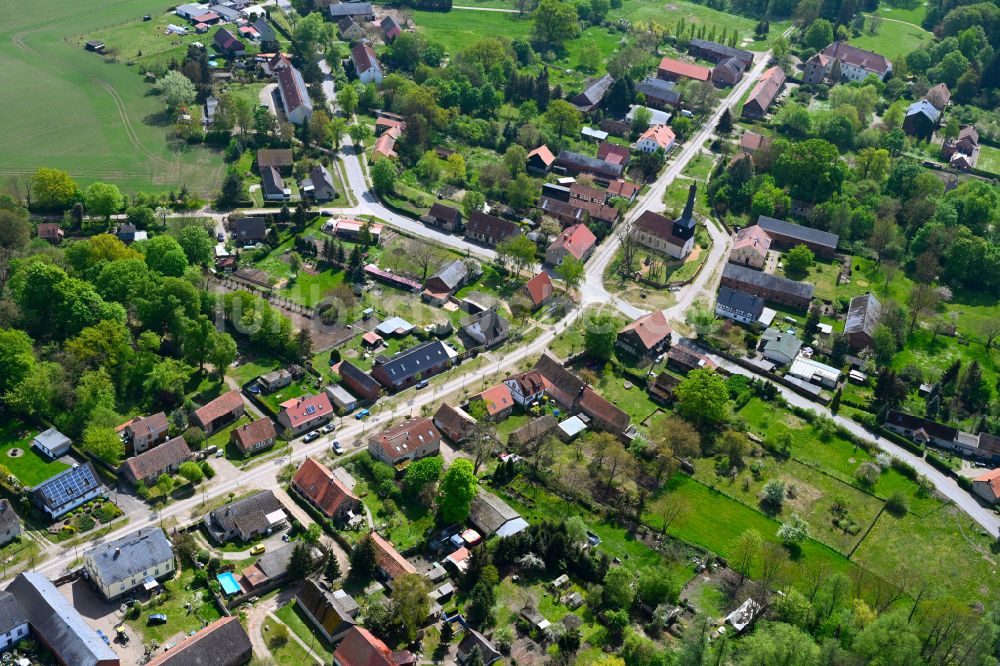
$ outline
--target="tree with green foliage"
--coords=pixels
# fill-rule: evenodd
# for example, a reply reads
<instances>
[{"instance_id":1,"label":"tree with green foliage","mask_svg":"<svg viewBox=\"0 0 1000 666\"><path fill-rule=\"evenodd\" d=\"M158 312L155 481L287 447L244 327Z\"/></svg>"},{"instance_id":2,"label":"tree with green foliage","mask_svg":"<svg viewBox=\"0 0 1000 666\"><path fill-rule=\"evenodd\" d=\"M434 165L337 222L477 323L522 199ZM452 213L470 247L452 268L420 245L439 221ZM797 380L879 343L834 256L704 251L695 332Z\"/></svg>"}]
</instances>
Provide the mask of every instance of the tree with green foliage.
<instances>
[{"instance_id":1,"label":"tree with green foliage","mask_svg":"<svg viewBox=\"0 0 1000 666\"><path fill-rule=\"evenodd\" d=\"M178 233L177 240L187 258L189 265L206 265L213 259L215 244L206 229L201 224L193 224L185 227Z\"/></svg>"},{"instance_id":2,"label":"tree with green foliage","mask_svg":"<svg viewBox=\"0 0 1000 666\"><path fill-rule=\"evenodd\" d=\"M584 348L588 356L605 361L610 359L614 349L619 328L619 321L613 315L606 313L596 313L584 319Z\"/></svg>"},{"instance_id":3,"label":"tree with green foliage","mask_svg":"<svg viewBox=\"0 0 1000 666\"><path fill-rule=\"evenodd\" d=\"M812 265L815 257L814 253L805 245L799 244L787 251L782 258L786 272L790 278L796 279L800 279L805 276Z\"/></svg>"},{"instance_id":4,"label":"tree with green foliage","mask_svg":"<svg viewBox=\"0 0 1000 666\"><path fill-rule=\"evenodd\" d=\"M781 525L777 532L777 536L787 545L795 546L799 545L809 537L809 524L796 513L792 513L788 520Z\"/></svg>"},{"instance_id":5,"label":"tree with green foliage","mask_svg":"<svg viewBox=\"0 0 1000 666\"><path fill-rule=\"evenodd\" d=\"M304 541L296 541L293 547L287 570L289 577L292 581L300 581L305 579L315 568L315 563L311 554L312 546Z\"/></svg>"},{"instance_id":6,"label":"tree with green foliage","mask_svg":"<svg viewBox=\"0 0 1000 666\"><path fill-rule=\"evenodd\" d=\"M544 116L545 120L557 133L560 140L567 134L574 135L580 131L581 123L581 117L580 112L565 100L554 100L549 104ZM543 4L546 2L560 4L567 4L557 0L542 0Z\"/></svg>"},{"instance_id":7,"label":"tree with green foliage","mask_svg":"<svg viewBox=\"0 0 1000 666\"><path fill-rule=\"evenodd\" d=\"M483 194L475 190L470 190L466 191L462 201L462 205L465 216L467 218L474 212L481 212L485 203L485 198Z\"/></svg>"},{"instance_id":8,"label":"tree with green foliage","mask_svg":"<svg viewBox=\"0 0 1000 666\"><path fill-rule=\"evenodd\" d=\"M163 99L170 113L195 101L197 91L191 80L178 70L170 70L156 82L156 89Z\"/></svg>"},{"instance_id":9,"label":"tree with green foliage","mask_svg":"<svg viewBox=\"0 0 1000 666\"><path fill-rule=\"evenodd\" d=\"M803 43L811 49L818 51L824 48L834 40L834 35L833 26L830 21L823 19L817 19L810 24L803 35Z\"/></svg>"},{"instance_id":10,"label":"tree with green foliage","mask_svg":"<svg viewBox=\"0 0 1000 666\"><path fill-rule=\"evenodd\" d=\"M716 133L722 136L725 136L729 134L733 131L733 118L731 110L728 107L724 109L716 126Z\"/></svg>"},{"instance_id":11,"label":"tree with green foliage","mask_svg":"<svg viewBox=\"0 0 1000 666\"><path fill-rule=\"evenodd\" d=\"M841 160L838 149L833 144L821 139L810 139L805 141L795 143L775 142L781 146L772 169L777 184L782 187L788 187L792 198L814 203L828 200L835 192L839 192L846 175L847 168Z\"/></svg>"},{"instance_id":12,"label":"tree with green foliage","mask_svg":"<svg viewBox=\"0 0 1000 666\"><path fill-rule=\"evenodd\" d=\"M239 172L234 168L230 168L227 172L222 184L219 195L216 200L216 206L221 209L228 209L237 205L244 197L244 184L243 179Z\"/></svg>"},{"instance_id":13,"label":"tree with green foliage","mask_svg":"<svg viewBox=\"0 0 1000 666\"><path fill-rule=\"evenodd\" d=\"M164 276L181 277L184 273L188 266L187 256L180 244L172 236L160 235L152 238L142 244L142 249L145 254L145 261L148 267Z\"/></svg>"},{"instance_id":14,"label":"tree with green foliage","mask_svg":"<svg viewBox=\"0 0 1000 666\"><path fill-rule=\"evenodd\" d=\"M495 588L480 580L473 588L466 606L466 616L471 625L480 629L484 628L492 624L494 620L494 606L496 602Z\"/></svg>"},{"instance_id":15,"label":"tree with green foliage","mask_svg":"<svg viewBox=\"0 0 1000 666\"><path fill-rule=\"evenodd\" d=\"M442 519L447 523L461 523L467 519L470 505L476 494L478 487L478 480L474 472L473 463L467 459L461 458L454 461L447 471L440 485L439 494L439 506Z\"/></svg>"},{"instance_id":16,"label":"tree with green foliage","mask_svg":"<svg viewBox=\"0 0 1000 666\"><path fill-rule=\"evenodd\" d=\"M731 554L728 559L729 565L740 577L739 584L741 585L751 574L761 554L763 545L763 538L759 531L752 529L746 529L737 539L731 549Z\"/></svg>"},{"instance_id":17,"label":"tree with green foliage","mask_svg":"<svg viewBox=\"0 0 1000 666\"><path fill-rule=\"evenodd\" d=\"M224 382L225 373L236 359L238 354L236 342L230 334L222 332L216 334L213 338L208 360L214 367L219 378L220 383Z\"/></svg>"},{"instance_id":18,"label":"tree with green foliage","mask_svg":"<svg viewBox=\"0 0 1000 666\"><path fill-rule=\"evenodd\" d=\"M160 491L161 495L165 496L169 494L173 488L173 480L169 474L163 473L157 479L156 484L156 488Z\"/></svg>"},{"instance_id":19,"label":"tree with green foliage","mask_svg":"<svg viewBox=\"0 0 1000 666\"><path fill-rule=\"evenodd\" d=\"M814 666L820 663L820 648L809 634L795 626L778 622L768 622L759 627L747 637L740 640L740 658L736 663L742 666L755 666L759 664L781 664L785 666ZM879 662L888 664L897 662Z\"/></svg>"},{"instance_id":20,"label":"tree with green foliage","mask_svg":"<svg viewBox=\"0 0 1000 666\"><path fill-rule=\"evenodd\" d=\"M686 378L675 389L678 413L696 426L702 429L712 428L724 422L728 414L729 397L725 382L721 376L709 369L699 369L690 372Z\"/></svg>"},{"instance_id":21,"label":"tree with green foliage","mask_svg":"<svg viewBox=\"0 0 1000 666\"><path fill-rule=\"evenodd\" d=\"M585 267L584 262L570 255L566 255L556 270L556 271L562 279L568 293L572 294L575 289L582 283L585 275Z\"/></svg>"},{"instance_id":22,"label":"tree with green foliage","mask_svg":"<svg viewBox=\"0 0 1000 666\"><path fill-rule=\"evenodd\" d=\"M192 484L198 484L203 480L204 475L198 464L192 461L186 461L180 465L178 471L179 475L183 477Z\"/></svg>"},{"instance_id":23,"label":"tree with green foliage","mask_svg":"<svg viewBox=\"0 0 1000 666\"><path fill-rule=\"evenodd\" d=\"M337 557L335 553L331 551L328 555L326 561L324 568L323 577L328 584L332 585L341 577L341 568Z\"/></svg>"},{"instance_id":24,"label":"tree with green foliage","mask_svg":"<svg viewBox=\"0 0 1000 666\"><path fill-rule=\"evenodd\" d=\"M430 456L414 462L408 466L404 476L404 482L407 493L412 496L418 495L424 487L430 484L432 485L437 482L440 477L443 465L443 459L439 456Z\"/></svg>"},{"instance_id":25,"label":"tree with green foliage","mask_svg":"<svg viewBox=\"0 0 1000 666\"><path fill-rule=\"evenodd\" d=\"M395 164L391 160L385 159L374 161L374 163L371 167L371 175L374 189L381 194L393 193L397 176L397 172Z\"/></svg>"},{"instance_id":26,"label":"tree with green foliage","mask_svg":"<svg viewBox=\"0 0 1000 666\"><path fill-rule=\"evenodd\" d=\"M27 203L38 208L49 210L64 210L70 207L81 197L80 188L67 172L58 169L42 167L36 170L31 179L31 197Z\"/></svg>"},{"instance_id":27,"label":"tree with green foliage","mask_svg":"<svg viewBox=\"0 0 1000 666\"><path fill-rule=\"evenodd\" d=\"M392 612L395 620L401 628L403 636L407 642L412 642L416 637L418 629L422 626L430 611L429 582L425 576L415 573L403 575L393 581L390 599Z\"/></svg>"},{"instance_id":28,"label":"tree with green foliage","mask_svg":"<svg viewBox=\"0 0 1000 666\"><path fill-rule=\"evenodd\" d=\"M16 329L0 329L0 397L12 389L31 373L35 366L35 360L31 338L23 331Z\"/></svg>"},{"instance_id":29,"label":"tree with green foliage","mask_svg":"<svg viewBox=\"0 0 1000 666\"><path fill-rule=\"evenodd\" d=\"M366 142L370 140L373 134L371 129L367 124L358 123L348 127L348 134L355 145L360 148L363 148Z\"/></svg>"},{"instance_id":30,"label":"tree with green foliage","mask_svg":"<svg viewBox=\"0 0 1000 666\"><path fill-rule=\"evenodd\" d=\"M621 610L628 610L632 606L636 594L634 577L630 570L621 566L614 566L609 568L603 580L602 589L602 600L604 609Z\"/></svg>"},{"instance_id":31,"label":"tree with green foliage","mask_svg":"<svg viewBox=\"0 0 1000 666\"><path fill-rule=\"evenodd\" d=\"M100 216L109 221L111 215L117 213L124 205L124 198L116 185L99 182L95 182L88 187L84 196L85 206L90 213Z\"/></svg>"},{"instance_id":32,"label":"tree with green foliage","mask_svg":"<svg viewBox=\"0 0 1000 666\"><path fill-rule=\"evenodd\" d=\"M572 4L563 0L540 0L533 14L535 40L546 47L558 51L562 50L565 42L576 37L581 32L576 7Z\"/></svg>"}]
</instances>

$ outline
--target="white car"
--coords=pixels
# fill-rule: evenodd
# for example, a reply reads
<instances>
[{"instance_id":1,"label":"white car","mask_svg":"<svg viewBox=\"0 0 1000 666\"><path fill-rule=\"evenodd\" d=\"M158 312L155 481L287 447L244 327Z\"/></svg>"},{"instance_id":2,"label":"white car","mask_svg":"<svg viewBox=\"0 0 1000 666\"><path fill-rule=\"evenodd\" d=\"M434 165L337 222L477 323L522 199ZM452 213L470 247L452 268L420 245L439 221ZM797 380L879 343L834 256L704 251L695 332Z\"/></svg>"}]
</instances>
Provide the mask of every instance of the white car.
<instances>
[{"instance_id":1,"label":"white car","mask_svg":"<svg viewBox=\"0 0 1000 666\"><path fill-rule=\"evenodd\" d=\"M317 430L315 430L310 432L304 436L302 441L306 443L312 442L320 437L320 432Z\"/></svg>"},{"instance_id":2,"label":"white car","mask_svg":"<svg viewBox=\"0 0 1000 666\"><path fill-rule=\"evenodd\" d=\"M344 451L342 444L338 441L334 441L332 447L335 454L339 455L343 455Z\"/></svg>"},{"instance_id":3,"label":"white car","mask_svg":"<svg viewBox=\"0 0 1000 666\"><path fill-rule=\"evenodd\" d=\"M321 428L321 433L326 434L328 434L334 431L335 427L336 426L332 423L328 423L327 425L323 426L323 428Z\"/></svg>"}]
</instances>

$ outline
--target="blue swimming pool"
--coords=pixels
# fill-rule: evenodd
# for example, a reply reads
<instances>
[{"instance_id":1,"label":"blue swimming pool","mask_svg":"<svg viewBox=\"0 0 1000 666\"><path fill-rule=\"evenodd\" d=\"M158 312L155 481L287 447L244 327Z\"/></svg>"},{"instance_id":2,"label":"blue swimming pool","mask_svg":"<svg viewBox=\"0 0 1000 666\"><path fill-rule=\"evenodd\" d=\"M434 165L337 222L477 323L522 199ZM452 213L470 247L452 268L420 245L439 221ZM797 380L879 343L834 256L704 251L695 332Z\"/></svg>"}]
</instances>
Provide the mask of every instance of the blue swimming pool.
<instances>
[{"instance_id":1,"label":"blue swimming pool","mask_svg":"<svg viewBox=\"0 0 1000 666\"><path fill-rule=\"evenodd\" d=\"M217 575L217 579L220 583L225 594L229 596L235 595L243 591L232 572L226 572L221 574Z\"/></svg>"}]
</instances>

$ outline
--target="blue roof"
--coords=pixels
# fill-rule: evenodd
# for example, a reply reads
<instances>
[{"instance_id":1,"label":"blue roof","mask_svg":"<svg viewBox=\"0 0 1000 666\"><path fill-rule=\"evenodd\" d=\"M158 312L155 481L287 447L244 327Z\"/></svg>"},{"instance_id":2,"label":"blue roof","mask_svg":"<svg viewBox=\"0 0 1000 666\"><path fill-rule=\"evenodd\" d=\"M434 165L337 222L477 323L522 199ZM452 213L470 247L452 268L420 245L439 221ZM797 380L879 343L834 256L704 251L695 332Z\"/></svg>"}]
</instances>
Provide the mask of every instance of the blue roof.
<instances>
[{"instance_id":1,"label":"blue roof","mask_svg":"<svg viewBox=\"0 0 1000 666\"><path fill-rule=\"evenodd\" d=\"M908 116L919 114L922 114L928 117L931 121L936 122L939 118L941 113L932 103L925 99L915 102L908 107L906 114Z\"/></svg>"}]
</instances>

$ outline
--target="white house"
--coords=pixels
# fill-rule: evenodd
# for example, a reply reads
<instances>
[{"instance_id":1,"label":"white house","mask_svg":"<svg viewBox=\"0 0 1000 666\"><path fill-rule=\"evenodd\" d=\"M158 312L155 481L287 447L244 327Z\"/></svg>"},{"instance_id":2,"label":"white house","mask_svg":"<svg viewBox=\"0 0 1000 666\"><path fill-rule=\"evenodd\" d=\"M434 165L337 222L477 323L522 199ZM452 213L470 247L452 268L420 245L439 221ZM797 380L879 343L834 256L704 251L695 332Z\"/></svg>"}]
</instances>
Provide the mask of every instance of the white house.
<instances>
[{"instance_id":1,"label":"white house","mask_svg":"<svg viewBox=\"0 0 1000 666\"><path fill-rule=\"evenodd\" d=\"M369 44L361 42L355 45L351 50L351 59L354 65L359 81L366 84L369 83L381 84L384 74L374 52Z\"/></svg>"},{"instance_id":2,"label":"white house","mask_svg":"<svg viewBox=\"0 0 1000 666\"><path fill-rule=\"evenodd\" d=\"M669 151L673 147L676 138L674 133L669 126L662 124L649 127L640 137L637 141L635 145L636 150L647 153L652 153L659 149L665 152Z\"/></svg>"},{"instance_id":3,"label":"white house","mask_svg":"<svg viewBox=\"0 0 1000 666\"><path fill-rule=\"evenodd\" d=\"M28 618L11 592L3 591L0 594L0 651L4 651L14 644L28 636L29 632Z\"/></svg>"},{"instance_id":4,"label":"white house","mask_svg":"<svg viewBox=\"0 0 1000 666\"><path fill-rule=\"evenodd\" d=\"M31 444L42 453L50 458L58 458L68 453L71 447L71 440L63 434L54 428L50 428L36 435Z\"/></svg>"},{"instance_id":5,"label":"white house","mask_svg":"<svg viewBox=\"0 0 1000 666\"><path fill-rule=\"evenodd\" d=\"M1000 498L1000 469L995 469L973 479L972 492L994 506Z\"/></svg>"},{"instance_id":6,"label":"white house","mask_svg":"<svg viewBox=\"0 0 1000 666\"><path fill-rule=\"evenodd\" d=\"M299 71L293 67L288 67L279 70L277 75L279 92L285 114L290 123L300 125L308 121L312 117L313 108L304 79Z\"/></svg>"},{"instance_id":7,"label":"white house","mask_svg":"<svg viewBox=\"0 0 1000 666\"><path fill-rule=\"evenodd\" d=\"M718 292L715 310L716 315L746 324L752 324L760 318L764 308L764 300L758 296L735 290L728 287L722 286Z\"/></svg>"},{"instance_id":8,"label":"white house","mask_svg":"<svg viewBox=\"0 0 1000 666\"><path fill-rule=\"evenodd\" d=\"M85 574L107 600L113 599L140 586L149 589L155 588L157 579L172 575L175 569L173 548L162 529L157 527L147 527L115 540L102 544L95 548L85 552L83 557Z\"/></svg>"}]
</instances>

